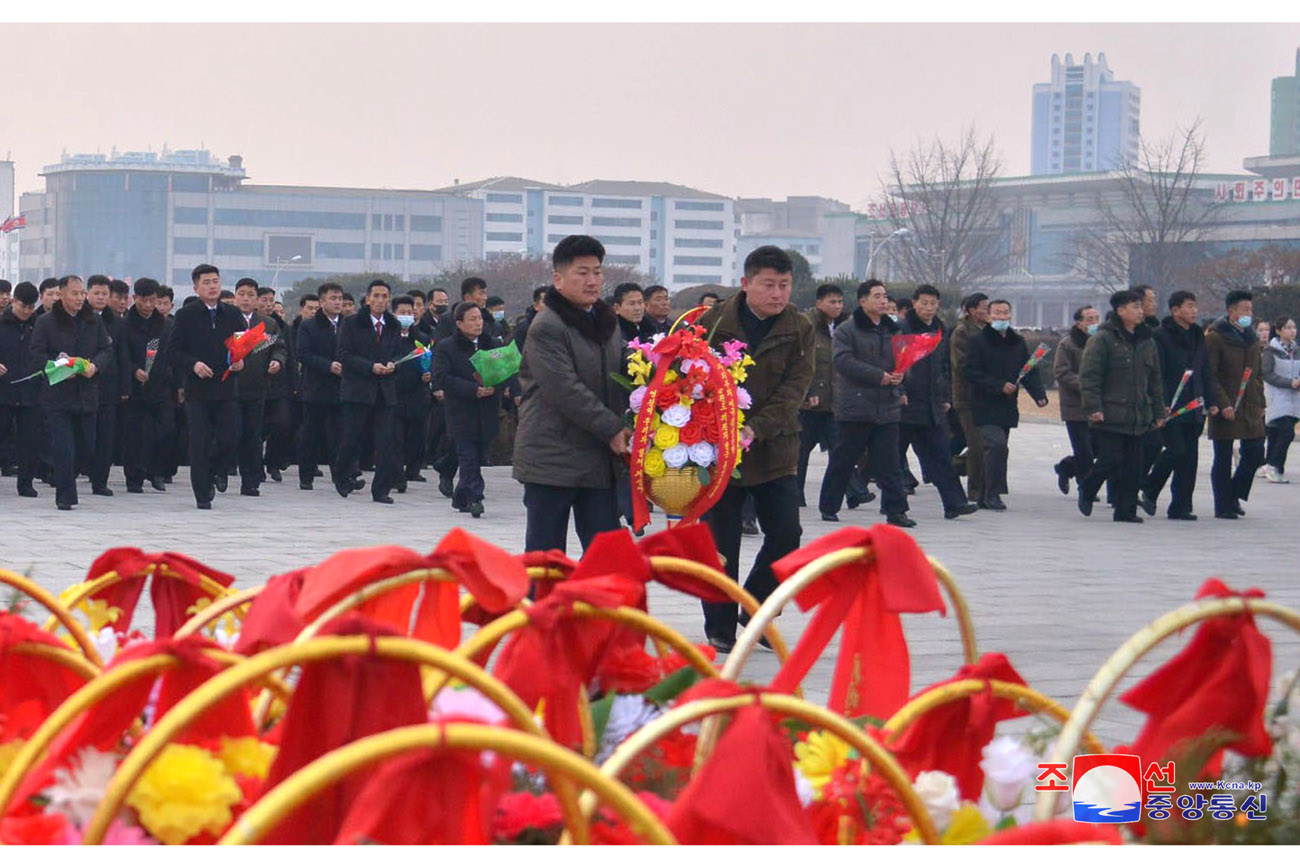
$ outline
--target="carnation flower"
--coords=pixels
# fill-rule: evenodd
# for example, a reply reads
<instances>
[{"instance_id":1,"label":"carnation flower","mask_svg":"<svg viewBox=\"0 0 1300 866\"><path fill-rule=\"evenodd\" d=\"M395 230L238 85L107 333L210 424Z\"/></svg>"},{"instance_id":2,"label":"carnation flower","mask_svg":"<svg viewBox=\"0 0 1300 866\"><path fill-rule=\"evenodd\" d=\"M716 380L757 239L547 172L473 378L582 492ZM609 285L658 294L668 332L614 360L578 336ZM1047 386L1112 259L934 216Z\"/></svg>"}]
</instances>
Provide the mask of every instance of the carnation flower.
<instances>
[{"instance_id":1,"label":"carnation flower","mask_svg":"<svg viewBox=\"0 0 1300 866\"><path fill-rule=\"evenodd\" d=\"M84 826L91 818L104 795L117 767L118 762L116 756L88 747L78 752L69 763L69 767L61 767L54 772L54 784L41 792L50 801L46 811L61 813L78 826Z\"/></svg>"},{"instance_id":2,"label":"carnation flower","mask_svg":"<svg viewBox=\"0 0 1300 866\"><path fill-rule=\"evenodd\" d=\"M223 736L220 741L220 749L216 755L231 775L241 775L257 779L265 779L278 751L277 747L250 736L232 738Z\"/></svg>"},{"instance_id":3,"label":"carnation flower","mask_svg":"<svg viewBox=\"0 0 1300 866\"><path fill-rule=\"evenodd\" d=\"M24 817L7 817L0 820L0 843L7 846L18 845L77 845L80 839L64 814L56 813L41 813Z\"/></svg>"},{"instance_id":4,"label":"carnation flower","mask_svg":"<svg viewBox=\"0 0 1300 866\"><path fill-rule=\"evenodd\" d=\"M197 746L169 744L146 769L127 798L127 804L136 810L145 829L155 838L166 844L182 844L203 833L219 834L233 821L231 808L242 801L243 793L219 760L206 750Z\"/></svg>"},{"instance_id":5,"label":"carnation flower","mask_svg":"<svg viewBox=\"0 0 1300 866\"><path fill-rule=\"evenodd\" d=\"M491 829L493 839L500 842L512 840L529 830L545 831L555 828L563 821L557 798L553 793L535 794L526 791L506 793L498 802Z\"/></svg>"},{"instance_id":6,"label":"carnation flower","mask_svg":"<svg viewBox=\"0 0 1300 866\"><path fill-rule=\"evenodd\" d=\"M644 458L644 471L646 475L652 478L660 477L664 475L666 470L666 465L663 451L658 448L651 448Z\"/></svg>"},{"instance_id":7,"label":"carnation flower","mask_svg":"<svg viewBox=\"0 0 1300 866\"><path fill-rule=\"evenodd\" d=\"M1036 756L1014 737L1004 736L994 740L983 748L980 766L986 777L985 791L991 804L1002 813L1010 811L1018 807L1022 791L1033 776L1037 767Z\"/></svg>"},{"instance_id":8,"label":"carnation flower","mask_svg":"<svg viewBox=\"0 0 1300 866\"><path fill-rule=\"evenodd\" d=\"M629 407L634 412L639 412L643 403L645 395L647 390L647 386L643 385L633 390L629 396Z\"/></svg>"},{"instance_id":9,"label":"carnation flower","mask_svg":"<svg viewBox=\"0 0 1300 866\"><path fill-rule=\"evenodd\" d=\"M690 450L687 446L678 444L664 450L663 454L663 458L667 466L674 469L681 469L688 462ZM673 428L662 428L665 429L675 429Z\"/></svg>"},{"instance_id":10,"label":"carnation flower","mask_svg":"<svg viewBox=\"0 0 1300 866\"><path fill-rule=\"evenodd\" d=\"M490 725L503 723L507 718L506 712L476 689L467 686L462 688L445 688L440 690L433 702L430 712L430 721L452 717L475 720Z\"/></svg>"},{"instance_id":11,"label":"carnation flower","mask_svg":"<svg viewBox=\"0 0 1300 866\"><path fill-rule=\"evenodd\" d=\"M737 404L739 409L744 410L749 410L752 406L752 398L749 392L743 387L737 387Z\"/></svg>"},{"instance_id":12,"label":"carnation flower","mask_svg":"<svg viewBox=\"0 0 1300 866\"><path fill-rule=\"evenodd\" d=\"M623 645L609 651L601 659L598 666L597 675L605 691L625 693L640 693L652 687L660 681L660 671L658 661L640 646Z\"/></svg>"},{"instance_id":13,"label":"carnation flower","mask_svg":"<svg viewBox=\"0 0 1300 866\"><path fill-rule=\"evenodd\" d=\"M699 442L689 446L689 460L699 466L707 468L713 464L716 458L716 450L715 446L707 442Z\"/></svg>"},{"instance_id":14,"label":"carnation flower","mask_svg":"<svg viewBox=\"0 0 1300 866\"><path fill-rule=\"evenodd\" d=\"M955 779L952 775L941 771L925 771L918 774L914 782L915 791L922 799L936 829L941 832L948 827L954 812L960 807L960 799Z\"/></svg>"},{"instance_id":15,"label":"carnation flower","mask_svg":"<svg viewBox=\"0 0 1300 866\"><path fill-rule=\"evenodd\" d=\"M622 742L642 727L663 713L656 705L648 701L641 694L618 694L613 697L608 717L595 758L596 764L602 764Z\"/></svg>"},{"instance_id":16,"label":"carnation flower","mask_svg":"<svg viewBox=\"0 0 1300 866\"><path fill-rule=\"evenodd\" d=\"M690 421L691 417L691 410L680 403L669 407L662 412L661 417L663 424L675 428L680 428Z\"/></svg>"},{"instance_id":17,"label":"carnation flower","mask_svg":"<svg viewBox=\"0 0 1300 866\"><path fill-rule=\"evenodd\" d=\"M102 844L108 846L153 845L158 844L146 835L142 829L136 826L127 824L119 819L111 823L103 838Z\"/></svg>"},{"instance_id":18,"label":"carnation flower","mask_svg":"<svg viewBox=\"0 0 1300 866\"><path fill-rule=\"evenodd\" d=\"M667 450L677 445L679 441L679 432L677 427L671 426L667 423L663 423L655 432L654 437L654 445L660 449Z\"/></svg>"}]
</instances>

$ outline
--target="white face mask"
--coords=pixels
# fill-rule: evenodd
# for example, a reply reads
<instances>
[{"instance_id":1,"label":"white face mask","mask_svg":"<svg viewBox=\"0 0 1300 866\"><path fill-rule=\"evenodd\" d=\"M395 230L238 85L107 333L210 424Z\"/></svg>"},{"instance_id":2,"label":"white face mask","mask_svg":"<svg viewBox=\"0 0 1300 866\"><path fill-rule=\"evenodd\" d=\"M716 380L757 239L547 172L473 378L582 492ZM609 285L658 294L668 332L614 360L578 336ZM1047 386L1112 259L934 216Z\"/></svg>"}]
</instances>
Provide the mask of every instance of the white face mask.
<instances>
[{"instance_id":1,"label":"white face mask","mask_svg":"<svg viewBox=\"0 0 1300 866\"><path fill-rule=\"evenodd\" d=\"M396 316L402 328L408 328L412 326L414 322L414 316L410 314L400 314Z\"/></svg>"}]
</instances>

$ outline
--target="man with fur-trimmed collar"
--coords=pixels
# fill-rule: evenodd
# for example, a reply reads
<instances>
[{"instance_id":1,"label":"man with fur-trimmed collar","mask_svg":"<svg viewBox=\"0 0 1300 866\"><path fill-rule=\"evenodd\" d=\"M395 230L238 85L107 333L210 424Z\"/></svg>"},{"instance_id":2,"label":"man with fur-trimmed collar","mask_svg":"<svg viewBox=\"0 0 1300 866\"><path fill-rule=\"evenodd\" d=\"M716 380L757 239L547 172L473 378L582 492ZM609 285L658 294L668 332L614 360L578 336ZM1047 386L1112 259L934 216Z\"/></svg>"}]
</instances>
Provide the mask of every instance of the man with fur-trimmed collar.
<instances>
[{"instance_id":1,"label":"man with fur-trimmed collar","mask_svg":"<svg viewBox=\"0 0 1300 866\"><path fill-rule=\"evenodd\" d=\"M513 461L512 476L523 484L526 513L526 551L565 549L571 512L584 551L597 533L618 529L620 519L615 486L617 475L625 470L623 458L629 451L631 432L622 419L628 396L610 377L621 368L622 342L615 313L602 299L604 246L585 234L563 238L553 251L553 286L544 296L543 307L530 324L519 374L522 392Z\"/></svg>"}]
</instances>

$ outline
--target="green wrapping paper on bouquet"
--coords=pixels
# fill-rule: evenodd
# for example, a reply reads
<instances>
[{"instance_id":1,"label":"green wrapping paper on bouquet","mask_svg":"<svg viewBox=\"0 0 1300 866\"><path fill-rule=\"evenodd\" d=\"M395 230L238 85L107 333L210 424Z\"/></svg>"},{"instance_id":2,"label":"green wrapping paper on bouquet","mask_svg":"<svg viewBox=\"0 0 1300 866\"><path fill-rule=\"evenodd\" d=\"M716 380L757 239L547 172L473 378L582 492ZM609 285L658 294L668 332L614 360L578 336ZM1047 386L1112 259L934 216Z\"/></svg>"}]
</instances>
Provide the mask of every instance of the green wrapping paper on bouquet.
<instances>
[{"instance_id":1,"label":"green wrapping paper on bouquet","mask_svg":"<svg viewBox=\"0 0 1300 866\"><path fill-rule=\"evenodd\" d=\"M484 387L495 387L513 376L519 371L522 357L514 342L510 341L504 346L488 350L478 350L470 358L470 362L479 375Z\"/></svg>"}]
</instances>

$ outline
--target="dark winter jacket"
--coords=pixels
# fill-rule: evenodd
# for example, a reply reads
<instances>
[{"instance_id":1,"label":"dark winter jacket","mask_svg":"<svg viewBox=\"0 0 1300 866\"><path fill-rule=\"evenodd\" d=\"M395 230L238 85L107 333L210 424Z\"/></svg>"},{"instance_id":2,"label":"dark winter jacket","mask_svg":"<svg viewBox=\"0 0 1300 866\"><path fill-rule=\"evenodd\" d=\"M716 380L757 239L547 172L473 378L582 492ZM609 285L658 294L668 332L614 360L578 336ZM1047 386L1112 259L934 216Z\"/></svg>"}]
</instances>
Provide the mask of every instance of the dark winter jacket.
<instances>
[{"instance_id":1,"label":"dark winter jacket","mask_svg":"<svg viewBox=\"0 0 1300 866\"><path fill-rule=\"evenodd\" d=\"M283 355L281 359L282 365L280 373L269 377L267 382L266 395L268 400L288 397L296 388L296 361L294 351L294 343L295 335L282 317L272 314L268 318L276 325L277 340L282 348Z\"/></svg>"},{"instance_id":2,"label":"dark winter jacket","mask_svg":"<svg viewBox=\"0 0 1300 866\"><path fill-rule=\"evenodd\" d=\"M814 374L814 337L812 324L792 305L788 305L775 319L757 347L749 346L746 351L756 363L748 369L748 378L743 384L753 400L751 409L746 411L745 425L750 427L756 437L740 463L740 486L751 486L797 474L800 430L798 416ZM746 302L746 292L740 291L706 311L696 322L711 336L711 345L718 350L729 340L748 342L739 307Z\"/></svg>"},{"instance_id":3,"label":"dark winter jacket","mask_svg":"<svg viewBox=\"0 0 1300 866\"><path fill-rule=\"evenodd\" d=\"M425 371L422 359L416 359L397 366L394 376L397 400L397 417L413 419L429 413L432 402L432 390L429 383L424 380ZM416 349L416 340L427 346L432 342L431 335L416 322L408 331L407 335L401 338L398 349L398 357L404 357Z\"/></svg>"},{"instance_id":4,"label":"dark winter jacket","mask_svg":"<svg viewBox=\"0 0 1300 866\"><path fill-rule=\"evenodd\" d=\"M627 394L610 376L621 368L622 344L615 315L609 305L599 299L588 312L574 306L552 287L545 296L544 306L529 326L519 377L522 395L513 458L512 475L517 481L571 488L607 488L614 484L616 474L626 464L608 447L611 440L625 427L623 415L627 405Z\"/></svg>"},{"instance_id":5,"label":"dark winter jacket","mask_svg":"<svg viewBox=\"0 0 1300 866\"><path fill-rule=\"evenodd\" d=\"M12 384L36 371L37 365L33 359L31 337L38 317L34 314L25 321L19 320L11 308L6 308L0 315L0 362L8 370L0 379L0 406L22 406L29 407L38 405L42 384L38 377L19 384Z\"/></svg>"},{"instance_id":6,"label":"dark winter jacket","mask_svg":"<svg viewBox=\"0 0 1300 866\"><path fill-rule=\"evenodd\" d=\"M498 344L490 337L480 336L476 344L459 332L453 337L439 341L434 351L433 364L433 389L445 391L444 406L447 433L453 440L489 443L497 435L502 386L497 386L491 396L481 397L476 394L482 382L469 359L479 350L497 348Z\"/></svg>"},{"instance_id":7,"label":"dark winter jacket","mask_svg":"<svg viewBox=\"0 0 1300 866\"><path fill-rule=\"evenodd\" d=\"M970 339L965 360L964 373L970 389L974 424L1013 428L1019 426L1018 390L1009 395L1002 393L1005 383L1015 383L1021 369L1031 354L1024 338L1011 327L1001 334L989 325ZM1046 396L1036 367L1020 382L1035 400L1045 400Z\"/></svg>"},{"instance_id":8,"label":"dark winter jacket","mask_svg":"<svg viewBox=\"0 0 1300 866\"><path fill-rule=\"evenodd\" d=\"M239 373L232 373L222 381L223 373L231 366L226 340L245 328L243 317L232 304L217 303L215 322L204 302L198 302L182 306L176 313L170 333L170 344L166 350L168 360L172 365L177 377L177 384L185 390L185 401L196 400L222 401L234 399ZM204 362L214 373L210 378L200 379L194 371L196 362Z\"/></svg>"},{"instance_id":9,"label":"dark winter jacket","mask_svg":"<svg viewBox=\"0 0 1300 866\"><path fill-rule=\"evenodd\" d=\"M814 375L807 394L808 399L816 397L818 401L816 406L804 406L803 411L830 413L834 411L834 392L833 339L830 319L815 309L806 314L814 329ZM843 314L833 323L837 328L843 325L849 318L848 314Z\"/></svg>"},{"instance_id":10,"label":"dark winter jacket","mask_svg":"<svg viewBox=\"0 0 1300 866\"><path fill-rule=\"evenodd\" d=\"M900 421L904 424L929 427L948 423L944 404L951 404L951 379L949 345L949 334L937 314L927 326L914 311L909 310L904 316L901 325L901 334L939 333L941 337L940 345L930 354L913 365L906 374L903 384L908 402L902 408Z\"/></svg>"},{"instance_id":11,"label":"dark winter jacket","mask_svg":"<svg viewBox=\"0 0 1300 866\"><path fill-rule=\"evenodd\" d=\"M264 331L272 341L268 348L263 348L245 358L245 367L238 377L237 396L242 401L254 401L267 398L272 382L284 376L288 361L287 349L278 326L274 320L254 312L251 316L251 321L245 320L243 330L255 327L260 323L264 324ZM281 371L273 376L268 372L271 361L279 361Z\"/></svg>"},{"instance_id":12,"label":"dark winter jacket","mask_svg":"<svg viewBox=\"0 0 1300 866\"><path fill-rule=\"evenodd\" d=\"M339 403L341 376L331 372L331 365L336 360L338 344L338 330L323 311L319 310L312 318L299 322L295 349L296 357L301 369L301 398L304 403L314 404L335 405ZM344 320L340 316L339 325Z\"/></svg>"},{"instance_id":13,"label":"dark winter jacket","mask_svg":"<svg viewBox=\"0 0 1300 866\"><path fill-rule=\"evenodd\" d=\"M973 400L966 376L966 358L971 340L981 333L982 327L970 316L961 319L953 330L949 342L951 385L954 410L970 410L973 405Z\"/></svg>"},{"instance_id":14,"label":"dark winter jacket","mask_svg":"<svg viewBox=\"0 0 1300 866\"><path fill-rule=\"evenodd\" d=\"M894 360L891 339L899 330L899 326L886 316L876 324L860 309L855 309L849 321L837 328L834 339L833 360L836 376L834 415L839 422L863 422L873 424L897 424L900 418L901 400L904 390L902 385L886 385L882 383L883 376L894 369Z\"/></svg>"},{"instance_id":15,"label":"dark winter jacket","mask_svg":"<svg viewBox=\"0 0 1300 866\"><path fill-rule=\"evenodd\" d=\"M620 333L622 337L624 345L641 337L640 325L621 316L618 316L618 322Z\"/></svg>"},{"instance_id":16,"label":"dark winter jacket","mask_svg":"<svg viewBox=\"0 0 1300 866\"><path fill-rule=\"evenodd\" d=\"M1090 423L1095 429L1132 436L1148 434L1156 420L1164 416L1164 395L1158 353L1151 328L1144 323L1137 326L1133 333L1128 332L1113 311L1085 346L1080 373L1084 412L1088 417L1097 412L1103 412L1103 421Z\"/></svg>"},{"instance_id":17,"label":"dark winter jacket","mask_svg":"<svg viewBox=\"0 0 1300 866\"><path fill-rule=\"evenodd\" d=\"M1188 368L1194 372L1178 396L1176 409L1196 398L1205 399L1205 409L1190 412L1170 420L1169 424L1201 424L1209 407L1218 405L1214 396L1214 389L1206 386L1211 377L1205 335L1200 326L1194 323L1187 329L1182 328L1170 317L1166 317L1154 335L1159 355L1162 376L1164 405L1167 410L1173 400L1183 374Z\"/></svg>"},{"instance_id":18,"label":"dark winter jacket","mask_svg":"<svg viewBox=\"0 0 1300 866\"><path fill-rule=\"evenodd\" d=\"M1255 439L1265 437L1264 401L1261 346L1253 330L1248 329L1244 331L1231 324L1225 315L1214 322L1205 334L1212 394L1221 411L1209 420L1209 438L1213 440ZM1223 409L1234 408L1245 368L1250 368L1253 372L1240 405L1236 407L1234 420L1230 421L1223 417Z\"/></svg>"},{"instance_id":19,"label":"dark winter jacket","mask_svg":"<svg viewBox=\"0 0 1300 866\"><path fill-rule=\"evenodd\" d=\"M125 341L123 367L130 387L129 396L131 400L152 404L165 402L170 399L173 372L164 352L168 342L168 335L173 322L157 310L147 318L143 317L135 307L131 307L123 317L125 328ZM149 366L147 383L140 383L135 376L136 372L145 370ZM150 365L148 359L149 343L156 339L154 359Z\"/></svg>"},{"instance_id":20,"label":"dark winter jacket","mask_svg":"<svg viewBox=\"0 0 1300 866\"><path fill-rule=\"evenodd\" d=\"M112 344L109 363L97 373L98 385L98 400L100 406L110 406L120 404L124 395L128 393L129 385L124 374L126 364L123 354L125 347L125 321L110 309L106 307L99 315Z\"/></svg>"},{"instance_id":21,"label":"dark winter jacket","mask_svg":"<svg viewBox=\"0 0 1300 866\"><path fill-rule=\"evenodd\" d=\"M56 303L51 312L39 317L33 329L31 338L32 372L43 369L48 361L57 360L61 354L71 357L83 358L93 363L97 369L95 376L87 377L78 375L53 386L42 376L41 405L48 411L52 410L92 414L98 410L98 390L99 370L111 363L113 350L110 339L102 321L88 305L84 305L75 317L68 314L61 303Z\"/></svg>"},{"instance_id":22,"label":"dark winter jacket","mask_svg":"<svg viewBox=\"0 0 1300 866\"><path fill-rule=\"evenodd\" d=\"M344 366L339 396L341 402L376 406L381 395L386 406L396 407L396 393L395 372L377 376L373 369L374 364L386 364L401 357L399 346L401 341L400 324L393 314L384 312L382 335L377 334L369 309L361 308L355 314L344 319L340 328L336 359Z\"/></svg>"},{"instance_id":23,"label":"dark winter jacket","mask_svg":"<svg viewBox=\"0 0 1300 866\"><path fill-rule=\"evenodd\" d=\"M1084 349L1089 339L1089 335L1077 327L1071 327L1068 334L1058 342L1053 363L1053 375L1058 387L1058 401L1061 420L1068 422L1082 422L1088 419L1083 410L1082 384L1079 377Z\"/></svg>"},{"instance_id":24,"label":"dark winter jacket","mask_svg":"<svg viewBox=\"0 0 1300 866\"><path fill-rule=\"evenodd\" d=\"M522 353L526 340L528 331L538 312L530 306L523 317L516 324L514 334L514 340L518 349Z\"/></svg>"}]
</instances>

